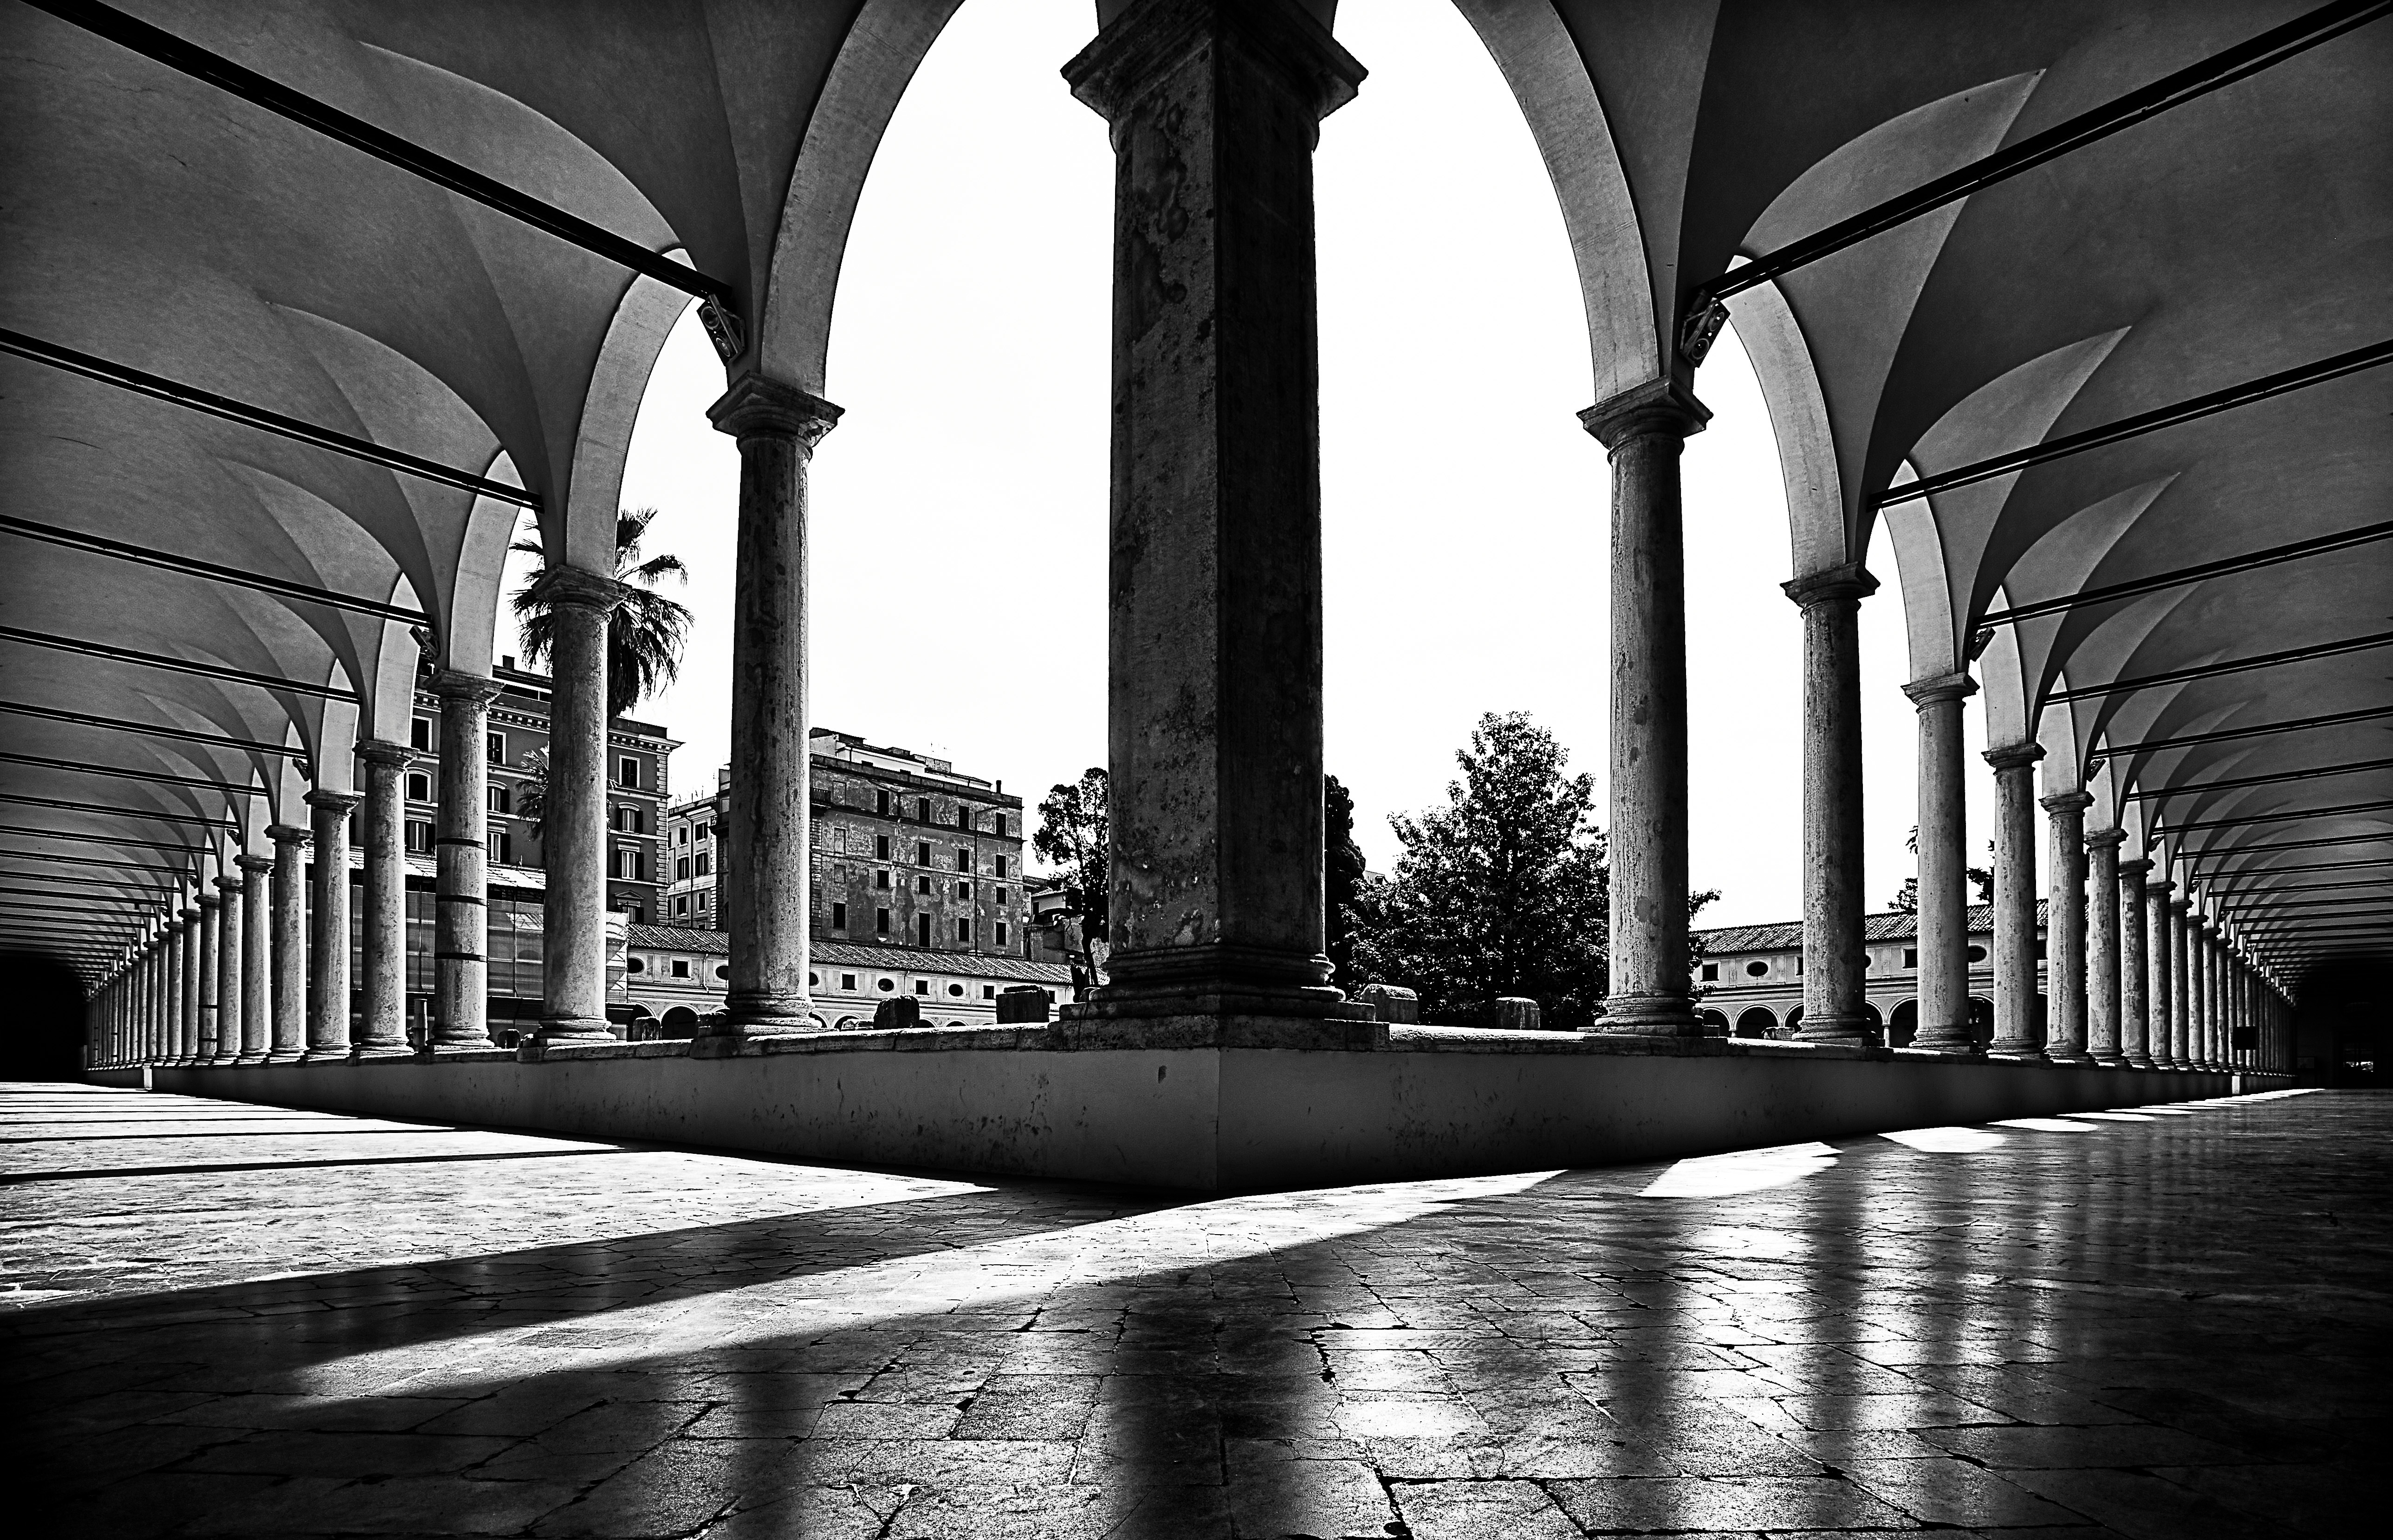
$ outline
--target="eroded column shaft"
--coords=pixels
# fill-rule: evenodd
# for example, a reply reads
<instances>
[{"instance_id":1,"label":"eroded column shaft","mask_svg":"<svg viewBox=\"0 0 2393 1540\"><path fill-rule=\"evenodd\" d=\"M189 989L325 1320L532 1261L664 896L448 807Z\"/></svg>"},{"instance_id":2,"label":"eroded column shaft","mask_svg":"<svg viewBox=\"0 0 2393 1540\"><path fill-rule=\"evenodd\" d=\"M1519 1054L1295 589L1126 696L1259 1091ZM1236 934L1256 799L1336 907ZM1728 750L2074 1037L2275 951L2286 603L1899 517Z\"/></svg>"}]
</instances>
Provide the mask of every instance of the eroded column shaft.
<instances>
[{"instance_id":1,"label":"eroded column shaft","mask_svg":"<svg viewBox=\"0 0 2393 1540\"><path fill-rule=\"evenodd\" d=\"M2045 752L2039 746L2029 744L1987 751L1985 759L1995 769L1997 828L1994 871L1994 1038L1988 1051L1994 1057L2038 1060L2043 1055L2035 1029L2037 1000L2033 766Z\"/></svg>"},{"instance_id":2,"label":"eroded column shaft","mask_svg":"<svg viewBox=\"0 0 2393 1540\"><path fill-rule=\"evenodd\" d=\"M1858 606L1877 585L1857 564L1791 581L1784 589L1801 608L1804 638L1803 759L1804 1012L1798 1036L1806 1041L1860 1043L1869 1038L1865 1004L1867 959L1863 931L1863 783L1859 668Z\"/></svg>"}]
</instances>

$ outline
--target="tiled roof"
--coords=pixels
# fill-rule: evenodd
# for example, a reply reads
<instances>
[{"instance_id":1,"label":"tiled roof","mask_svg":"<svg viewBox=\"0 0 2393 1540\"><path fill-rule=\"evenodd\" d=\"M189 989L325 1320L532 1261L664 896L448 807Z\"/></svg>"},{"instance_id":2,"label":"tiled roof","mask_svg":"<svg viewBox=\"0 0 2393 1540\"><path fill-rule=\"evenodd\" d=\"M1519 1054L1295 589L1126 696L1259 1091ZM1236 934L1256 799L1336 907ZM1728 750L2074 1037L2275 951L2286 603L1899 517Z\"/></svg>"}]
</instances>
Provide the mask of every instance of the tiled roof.
<instances>
[{"instance_id":1,"label":"tiled roof","mask_svg":"<svg viewBox=\"0 0 2393 1540\"><path fill-rule=\"evenodd\" d=\"M1695 931L1693 935L1704 942L1707 955L1793 950L1800 946L1803 933L1802 920L1769 924ZM1870 943L1915 940L1917 933L1916 915L1905 912L1890 912L1864 916L1864 939ZM1968 930L1973 934L1993 933L1993 906L1980 905L1968 908ZM2036 906L2036 924L2040 929L2046 924L2047 903L2040 899Z\"/></svg>"},{"instance_id":2,"label":"tiled roof","mask_svg":"<svg viewBox=\"0 0 2393 1540\"><path fill-rule=\"evenodd\" d=\"M1068 966L1018 958L817 940L811 946L811 959L819 965L848 966L883 971L1069 984L1071 976ZM727 933L721 931L635 924L629 927L628 944L634 948L710 955L728 955Z\"/></svg>"}]
</instances>

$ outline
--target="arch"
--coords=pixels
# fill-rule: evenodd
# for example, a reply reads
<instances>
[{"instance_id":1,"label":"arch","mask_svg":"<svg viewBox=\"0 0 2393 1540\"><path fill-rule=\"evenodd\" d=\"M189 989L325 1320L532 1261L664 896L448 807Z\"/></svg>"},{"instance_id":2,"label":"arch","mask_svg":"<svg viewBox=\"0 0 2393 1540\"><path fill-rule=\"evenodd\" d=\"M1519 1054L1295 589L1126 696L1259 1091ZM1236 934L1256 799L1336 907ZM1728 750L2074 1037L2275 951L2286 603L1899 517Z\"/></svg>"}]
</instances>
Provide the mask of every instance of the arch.
<instances>
[{"instance_id":1,"label":"arch","mask_svg":"<svg viewBox=\"0 0 2393 1540\"><path fill-rule=\"evenodd\" d=\"M699 1023L698 1014L688 1007L676 1005L668 1009L661 1019L662 1037L669 1039L695 1038Z\"/></svg>"},{"instance_id":2,"label":"arch","mask_svg":"<svg viewBox=\"0 0 2393 1540\"><path fill-rule=\"evenodd\" d=\"M1789 520L1793 576L1806 577L1862 560L1861 541L1850 537L1829 407L1811 352L1787 298L1775 282L1766 282L1735 297L1730 307L1738 336L1760 386L1777 450Z\"/></svg>"},{"instance_id":3,"label":"arch","mask_svg":"<svg viewBox=\"0 0 2393 1540\"><path fill-rule=\"evenodd\" d=\"M1731 1024L1727 1016L1720 1011L1706 1008L1699 1010L1696 1013L1699 1020L1707 1029L1706 1035L1726 1035Z\"/></svg>"},{"instance_id":4,"label":"arch","mask_svg":"<svg viewBox=\"0 0 2393 1540\"><path fill-rule=\"evenodd\" d=\"M1798 1005L1789 1010L1784 1019L1783 1031L1790 1036L1798 1030L1804 1012L1803 1006Z\"/></svg>"},{"instance_id":5,"label":"arch","mask_svg":"<svg viewBox=\"0 0 2393 1540\"><path fill-rule=\"evenodd\" d=\"M546 499L541 515L542 543L552 563L611 578L615 570L615 533L623 471L630 440L648 379L676 320L692 301L689 295L645 275L635 275L625 287L612 315L592 371L578 421L567 496Z\"/></svg>"},{"instance_id":6,"label":"arch","mask_svg":"<svg viewBox=\"0 0 2393 1540\"><path fill-rule=\"evenodd\" d=\"M1903 1000L1896 1005L1888 1022L1888 1046L1895 1048L1907 1047L1916 1039L1919 1009L1916 998Z\"/></svg>"},{"instance_id":7,"label":"arch","mask_svg":"<svg viewBox=\"0 0 2393 1540\"><path fill-rule=\"evenodd\" d=\"M1993 999L1973 995L1968 1000L1968 1021L1972 1041L1980 1047L1991 1042L1994 1031L1994 1009Z\"/></svg>"}]
</instances>

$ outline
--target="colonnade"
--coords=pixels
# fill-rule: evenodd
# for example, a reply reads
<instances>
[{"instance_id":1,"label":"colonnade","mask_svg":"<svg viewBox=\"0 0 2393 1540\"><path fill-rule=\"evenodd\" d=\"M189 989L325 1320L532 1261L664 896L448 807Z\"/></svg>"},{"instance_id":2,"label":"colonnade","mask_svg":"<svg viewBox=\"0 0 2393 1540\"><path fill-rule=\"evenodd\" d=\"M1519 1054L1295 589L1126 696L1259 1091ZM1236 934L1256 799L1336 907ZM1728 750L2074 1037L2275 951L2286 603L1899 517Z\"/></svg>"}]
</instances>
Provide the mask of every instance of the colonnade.
<instances>
[{"instance_id":1,"label":"colonnade","mask_svg":"<svg viewBox=\"0 0 2393 1540\"><path fill-rule=\"evenodd\" d=\"M1106 119L1117 156L1109 680L1113 892L1110 981L1070 1011L1082 1017L1299 1020L1338 1013L1323 944L1321 549L1312 157L1321 119L1354 96L1362 67L1296 7L1185 5L1122 10L1065 71L1075 95ZM1965 670L1917 679L1920 1051L2103 1066L2282 1070L2292 1064L2289 1002L2191 883L2173 901L2184 858L2113 827L2084 828L2094 800L2073 787L2047 795L2049 1020L2038 1013L2033 743L1989 752L1998 799L1994 1040L1978 1044L1969 1019L1962 704L1977 687ZM210 903L150 920L94 1005L99 1063L232 1064L406 1054L400 788L414 750L373 738L357 745L363 790L312 790L312 829L272 824L273 859L242 857ZM807 465L840 409L751 368L709 411L740 451L728 805L721 881L730 952L727 1005L692 1051L712 1057L805 1029L808 1009ZM1661 1038L1705 1036L1688 972L1688 721L1680 455L1707 417L1680 362L1580 414L1611 460L1611 983L1600 1032ZM1865 1037L1858 609L1877 585L1858 562L1803 574L1785 587L1804 617L1805 1042L1852 1046ZM554 620L543 1043L604 1042L606 617L622 594L608 577L557 567L542 582ZM433 681L441 704L434 1054L485 1051L483 719L490 681L452 668ZM348 816L363 806L359 1022L350 1028ZM313 846L314 927L302 935L297 884Z\"/></svg>"}]
</instances>

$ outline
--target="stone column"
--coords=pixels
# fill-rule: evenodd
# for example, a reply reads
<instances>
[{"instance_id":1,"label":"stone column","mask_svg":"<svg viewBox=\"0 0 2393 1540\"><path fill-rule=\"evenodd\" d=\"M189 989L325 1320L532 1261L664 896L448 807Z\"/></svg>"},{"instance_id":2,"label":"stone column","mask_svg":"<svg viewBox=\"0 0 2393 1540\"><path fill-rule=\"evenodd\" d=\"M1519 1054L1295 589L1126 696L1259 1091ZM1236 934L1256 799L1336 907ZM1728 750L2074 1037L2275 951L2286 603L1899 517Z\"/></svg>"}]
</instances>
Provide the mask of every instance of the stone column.
<instances>
[{"instance_id":1,"label":"stone column","mask_svg":"<svg viewBox=\"0 0 2393 1540\"><path fill-rule=\"evenodd\" d=\"M449 670L435 675L429 686L441 701L438 808L436 839L438 875L435 925L435 985L430 1038L435 1052L490 1049L488 1028L487 938L488 707L501 687L490 677Z\"/></svg>"},{"instance_id":2,"label":"stone column","mask_svg":"<svg viewBox=\"0 0 2393 1540\"><path fill-rule=\"evenodd\" d=\"M2033 1031L2036 998L2033 766L2045 754L2041 747L2033 743L1989 750L1984 757L1996 772L1997 831L1994 874L1994 1038L1988 1051L1991 1058L2040 1061L2044 1055Z\"/></svg>"},{"instance_id":3,"label":"stone column","mask_svg":"<svg viewBox=\"0 0 2393 1540\"><path fill-rule=\"evenodd\" d=\"M717 883L729 946L729 980L723 1018L707 1027L710 1050L729 1046L745 1038L789 1036L810 1028L810 771L808 698L808 466L814 447L837 422L839 408L794 386L752 374L741 377L709 411L715 428L735 437L740 456L732 672L731 761L735 767L718 855Z\"/></svg>"},{"instance_id":4,"label":"stone column","mask_svg":"<svg viewBox=\"0 0 2393 1540\"><path fill-rule=\"evenodd\" d=\"M2201 1009L2201 1031L2197 1058L2203 1068L2215 1071L2224 1068L2222 963L2223 952L2216 919L2208 915L2196 915L2201 939L2199 955L2202 968L2202 985L2197 997Z\"/></svg>"},{"instance_id":5,"label":"stone column","mask_svg":"<svg viewBox=\"0 0 2393 1540\"><path fill-rule=\"evenodd\" d=\"M2122 946L2118 851L2125 837L2124 830L2110 828L2086 835L2084 850L2088 866L2086 904L2087 928L2086 993L2086 1052L2095 1063L2113 1068L2125 1064L2122 1044Z\"/></svg>"},{"instance_id":6,"label":"stone column","mask_svg":"<svg viewBox=\"0 0 2393 1540\"><path fill-rule=\"evenodd\" d=\"M2150 1045L2151 965L2147 945L2145 879L2153 863L2139 857L2118 866L2121 951L2120 965L2120 997L2121 1055L2126 1066L2141 1069L2152 1067Z\"/></svg>"},{"instance_id":7,"label":"stone column","mask_svg":"<svg viewBox=\"0 0 2393 1540\"><path fill-rule=\"evenodd\" d=\"M1602 1031L1642 1036L1701 1036L1688 978L1689 825L1684 569L1680 469L1684 439L1703 430L1710 414L1698 399L1673 381L1657 379L1611 398L1580 414L1584 424L1606 448L1612 467L1609 765L1611 811L1612 952Z\"/></svg>"},{"instance_id":8,"label":"stone column","mask_svg":"<svg viewBox=\"0 0 2393 1540\"><path fill-rule=\"evenodd\" d=\"M266 829L275 847L270 891L270 1041L268 1062L287 1063L303 1059L307 1047L306 907L304 898L306 850L310 839L307 829L276 823Z\"/></svg>"},{"instance_id":9,"label":"stone column","mask_svg":"<svg viewBox=\"0 0 2393 1540\"><path fill-rule=\"evenodd\" d=\"M539 591L550 607L554 629L547 807L543 840L546 878L543 905L544 1002L539 1035L543 1044L613 1041L606 1013L608 803L606 783L608 703L607 646L608 618L623 595L614 581L568 568L556 568L541 580ZM734 783L754 772L735 763Z\"/></svg>"},{"instance_id":10,"label":"stone column","mask_svg":"<svg viewBox=\"0 0 2393 1540\"><path fill-rule=\"evenodd\" d=\"M270 859L245 854L236 858L236 866L247 875L242 943L240 1063L264 1064L272 1049L270 940L273 927L269 905L268 876L275 865Z\"/></svg>"},{"instance_id":11,"label":"stone column","mask_svg":"<svg viewBox=\"0 0 2393 1540\"><path fill-rule=\"evenodd\" d=\"M1804 641L1803 816L1804 872L1803 1018L1797 1036L1804 1041L1860 1044L1867 1040L1863 839L1863 788L1858 645L1858 606L1878 584L1857 562L1801 578L1782 586L1802 612Z\"/></svg>"},{"instance_id":12,"label":"stone column","mask_svg":"<svg viewBox=\"0 0 2393 1540\"><path fill-rule=\"evenodd\" d=\"M314 854L312 881L315 901L308 939L307 1062L346 1058L351 1053L351 965L348 818L363 799L353 792L315 790L304 798L311 809Z\"/></svg>"},{"instance_id":13,"label":"stone column","mask_svg":"<svg viewBox=\"0 0 2393 1540\"><path fill-rule=\"evenodd\" d=\"M363 833L364 857L360 959L361 1020L357 1050L360 1058L397 1057L412 1052L406 1035L406 957L403 777L415 756L408 746L381 740L362 740L356 752L366 767Z\"/></svg>"},{"instance_id":14,"label":"stone column","mask_svg":"<svg viewBox=\"0 0 2393 1540\"><path fill-rule=\"evenodd\" d=\"M1323 946L1322 620L1313 154L1321 117L1351 98L1363 72L1301 0L1144 0L1113 12L1095 41L1064 70L1077 98L1108 119L1117 161L1110 526L1109 690L1112 871L1110 980L1072 1013L1096 1016L1322 1017L1339 1007ZM1686 999L1684 950L1669 959L1664 986Z\"/></svg>"},{"instance_id":15,"label":"stone column","mask_svg":"<svg viewBox=\"0 0 2393 1540\"><path fill-rule=\"evenodd\" d=\"M2193 1001L2193 986L2198 977L2194 957L2196 933L2189 917L2191 907L2190 898L2179 897L2171 907L2173 917L2172 977L2170 1046L2172 1067L2185 1071L2196 1066L2191 1051L2190 1028L2197 1013Z\"/></svg>"},{"instance_id":16,"label":"stone column","mask_svg":"<svg viewBox=\"0 0 2393 1540\"><path fill-rule=\"evenodd\" d=\"M2049 1005L2046 1057L2053 1063L2087 1063L2086 860L2083 817L2093 798L2080 790L2046 796L2040 804L2046 810L2049 850L2046 976Z\"/></svg>"},{"instance_id":17,"label":"stone column","mask_svg":"<svg viewBox=\"0 0 2393 1540\"><path fill-rule=\"evenodd\" d=\"M218 918L220 935L216 950L215 989L217 1006L217 1048L215 1059L217 1064L242 1063L244 944L243 937L248 920L246 897L248 884L245 877L227 875L214 881L222 900Z\"/></svg>"},{"instance_id":18,"label":"stone column","mask_svg":"<svg viewBox=\"0 0 2393 1540\"><path fill-rule=\"evenodd\" d=\"M223 1038L224 1011L218 983L221 927L221 899L217 894L201 893L196 899L199 914L196 933L199 992L197 1034L189 1043L177 1043L172 1057L196 1064L216 1059ZM235 1001L236 1024L238 1005Z\"/></svg>"},{"instance_id":19,"label":"stone column","mask_svg":"<svg viewBox=\"0 0 2393 1540\"><path fill-rule=\"evenodd\" d=\"M1964 672L1915 681L1903 687L1917 710L1917 849L1918 1027L1912 1047L1966 1053L1978 1050L1969 1024L1966 803L1961 702L1978 687Z\"/></svg>"},{"instance_id":20,"label":"stone column","mask_svg":"<svg viewBox=\"0 0 2393 1540\"><path fill-rule=\"evenodd\" d=\"M203 911L194 903L181 909L178 940L179 998L158 1043L152 1046L151 1062L160 1062L172 1054L177 1042L198 1043L201 1010L208 990L208 975L202 971L202 939L200 925Z\"/></svg>"}]
</instances>

